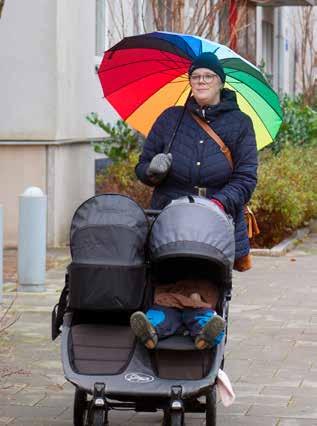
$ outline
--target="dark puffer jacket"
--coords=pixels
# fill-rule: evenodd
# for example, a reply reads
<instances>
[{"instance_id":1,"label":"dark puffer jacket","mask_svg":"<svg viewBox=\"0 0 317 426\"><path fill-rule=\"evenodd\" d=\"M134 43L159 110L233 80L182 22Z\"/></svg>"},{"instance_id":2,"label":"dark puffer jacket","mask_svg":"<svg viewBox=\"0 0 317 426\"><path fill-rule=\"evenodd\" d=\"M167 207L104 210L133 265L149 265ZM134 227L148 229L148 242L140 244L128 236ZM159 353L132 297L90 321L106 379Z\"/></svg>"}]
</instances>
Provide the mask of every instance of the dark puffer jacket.
<instances>
[{"instance_id":1,"label":"dark puffer jacket","mask_svg":"<svg viewBox=\"0 0 317 426\"><path fill-rule=\"evenodd\" d=\"M232 216L235 223L236 259L248 254L250 248L243 211L244 205L249 201L257 181L257 153L255 137L251 119L238 108L235 92L223 88L220 103L214 106L200 107L192 97L189 102L172 146L171 151L173 158L171 169L166 179L154 190L151 207L160 210L172 200L188 194L197 194L197 187L207 187L207 198L215 198L223 204L226 212ZM183 107L171 107L164 111L154 124L144 146L136 171L138 178L147 185L152 185L147 176L146 171L152 158L157 154L164 152L164 148L169 142L177 121L183 111ZM194 113L205 119L230 149L234 163L233 172L228 161L218 146L196 122L190 112Z\"/></svg>"}]
</instances>

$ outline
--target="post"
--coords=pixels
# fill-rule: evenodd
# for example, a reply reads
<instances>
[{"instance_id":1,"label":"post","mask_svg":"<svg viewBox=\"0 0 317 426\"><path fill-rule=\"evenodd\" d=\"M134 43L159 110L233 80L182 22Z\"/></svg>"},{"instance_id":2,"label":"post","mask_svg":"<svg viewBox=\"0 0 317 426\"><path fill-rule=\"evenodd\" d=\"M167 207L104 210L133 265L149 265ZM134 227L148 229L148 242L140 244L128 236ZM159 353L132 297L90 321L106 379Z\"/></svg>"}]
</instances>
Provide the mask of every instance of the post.
<instances>
[{"instance_id":1,"label":"post","mask_svg":"<svg viewBox=\"0 0 317 426\"><path fill-rule=\"evenodd\" d=\"M0 203L0 303L2 303L3 299L3 207Z\"/></svg>"},{"instance_id":2,"label":"post","mask_svg":"<svg viewBox=\"0 0 317 426\"><path fill-rule=\"evenodd\" d=\"M46 238L47 216L47 196L43 194L42 189L35 187L28 187L19 198L19 231L18 254L18 271L19 291L41 292L45 290L46 256Z\"/></svg>"}]
</instances>

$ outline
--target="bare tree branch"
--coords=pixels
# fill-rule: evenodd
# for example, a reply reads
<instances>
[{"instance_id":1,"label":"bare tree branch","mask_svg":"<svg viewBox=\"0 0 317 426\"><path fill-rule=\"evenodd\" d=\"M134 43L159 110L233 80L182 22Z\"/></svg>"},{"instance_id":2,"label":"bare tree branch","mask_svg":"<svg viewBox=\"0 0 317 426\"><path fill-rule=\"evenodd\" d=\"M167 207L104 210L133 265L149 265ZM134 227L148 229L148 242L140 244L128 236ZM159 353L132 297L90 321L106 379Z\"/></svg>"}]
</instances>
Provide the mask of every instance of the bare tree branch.
<instances>
[{"instance_id":1,"label":"bare tree branch","mask_svg":"<svg viewBox=\"0 0 317 426\"><path fill-rule=\"evenodd\" d=\"M196 35L210 39L217 40L221 43L228 45L232 44L233 40L238 39L237 52L243 54L248 54L250 30L255 31L255 18L248 13L248 0L239 0L237 5L238 11L236 21L229 25L229 15L231 0L152 0L148 1L142 0L141 8L133 8L134 28L135 29L141 26L146 33L146 25L148 22L148 13L150 12L154 29L161 31L165 30ZM127 31L126 26L129 21L126 8L123 11L123 0L120 0L120 9L114 7L110 0L108 2L112 22L112 26L119 37L125 36ZM251 42L251 49L255 49ZM238 52L241 47L243 52ZM255 56L253 50L251 56ZM138 16L140 12L142 16Z\"/></svg>"},{"instance_id":2,"label":"bare tree branch","mask_svg":"<svg viewBox=\"0 0 317 426\"><path fill-rule=\"evenodd\" d=\"M123 23L119 21L120 24L118 24L118 20L116 15L113 9L110 1L107 2L107 3L111 17L111 19L116 31L117 31L119 38L123 38L124 30L122 30L122 27Z\"/></svg>"},{"instance_id":3,"label":"bare tree branch","mask_svg":"<svg viewBox=\"0 0 317 426\"><path fill-rule=\"evenodd\" d=\"M15 290L14 296L10 303L9 304L4 310L0 318L0 335L7 329L13 325L14 323L18 321L21 315L16 315L14 319L8 319L11 310L17 298L17 290Z\"/></svg>"},{"instance_id":4,"label":"bare tree branch","mask_svg":"<svg viewBox=\"0 0 317 426\"><path fill-rule=\"evenodd\" d=\"M18 315L10 322L4 326L1 326L0 333L1 333L10 327L14 324L20 319L21 315L20 313L19 315Z\"/></svg>"},{"instance_id":5,"label":"bare tree branch","mask_svg":"<svg viewBox=\"0 0 317 426\"><path fill-rule=\"evenodd\" d=\"M145 13L144 9L145 5L145 0L142 0L141 11L141 15L143 30L145 34L147 32L145 20Z\"/></svg>"},{"instance_id":6,"label":"bare tree branch","mask_svg":"<svg viewBox=\"0 0 317 426\"><path fill-rule=\"evenodd\" d=\"M17 293L16 292L14 297L8 306L5 310L3 314L0 319L0 327L1 325L1 324L4 320L8 314L8 313L12 307L17 297ZM0 333L2 330L2 328L0 328Z\"/></svg>"},{"instance_id":7,"label":"bare tree branch","mask_svg":"<svg viewBox=\"0 0 317 426\"><path fill-rule=\"evenodd\" d=\"M120 4L121 16L121 22L122 26L121 24L122 32L122 39L125 35L125 18L123 6L122 0L120 0Z\"/></svg>"},{"instance_id":8,"label":"bare tree branch","mask_svg":"<svg viewBox=\"0 0 317 426\"><path fill-rule=\"evenodd\" d=\"M317 91L315 77L315 67L314 58L317 53L314 26L316 23L316 17L314 14L314 10L312 6L306 6L308 7L303 7L298 10L298 30L302 36L296 38L301 40L297 45L297 49L299 52L299 65L301 76L301 82L304 101L307 104L311 104L313 101Z\"/></svg>"},{"instance_id":9,"label":"bare tree branch","mask_svg":"<svg viewBox=\"0 0 317 426\"><path fill-rule=\"evenodd\" d=\"M2 13L5 2L5 0L0 0L0 18L1 18Z\"/></svg>"}]
</instances>

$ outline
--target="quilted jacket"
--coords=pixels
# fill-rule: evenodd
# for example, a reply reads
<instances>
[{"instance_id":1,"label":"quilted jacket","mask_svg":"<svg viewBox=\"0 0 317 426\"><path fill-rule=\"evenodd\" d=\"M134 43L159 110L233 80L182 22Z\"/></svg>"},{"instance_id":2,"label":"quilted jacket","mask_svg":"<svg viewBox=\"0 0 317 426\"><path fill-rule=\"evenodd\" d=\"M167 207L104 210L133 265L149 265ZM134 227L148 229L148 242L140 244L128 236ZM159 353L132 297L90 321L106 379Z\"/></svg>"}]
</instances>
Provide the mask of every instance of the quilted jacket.
<instances>
[{"instance_id":1,"label":"quilted jacket","mask_svg":"<svg viewBox=\"0 0 317 426\"><path fill-rule=\"evenodd\" d=\"M222 203L227 214L231 215L235 224L236 259L248 254L250 247L243 210L245 204L249 201L257 181L257 151L254 131L251 119L239 109L235 92L223 88L221 95L221 103L214 105L200 107L192 96L189 101L182 118L170 151L173 157L172 165L168 175L162 183L154 189L151 207L160 210L172 200L188 194L197 195L197 187L207 187L207 197L216 199ZM152 185L148 178L146 171L152 158L157 154L163 152L170 140L183 111L183 107L170 107L161 114L154 124L144 145L143 150L136 168L136 174L141 181L148 185ZM218 146L192 117L192 113L196 114L205 120L222 139L230 150L233 158L234 166L233 171L228 161Z\"/></svg>"}]
</instances>

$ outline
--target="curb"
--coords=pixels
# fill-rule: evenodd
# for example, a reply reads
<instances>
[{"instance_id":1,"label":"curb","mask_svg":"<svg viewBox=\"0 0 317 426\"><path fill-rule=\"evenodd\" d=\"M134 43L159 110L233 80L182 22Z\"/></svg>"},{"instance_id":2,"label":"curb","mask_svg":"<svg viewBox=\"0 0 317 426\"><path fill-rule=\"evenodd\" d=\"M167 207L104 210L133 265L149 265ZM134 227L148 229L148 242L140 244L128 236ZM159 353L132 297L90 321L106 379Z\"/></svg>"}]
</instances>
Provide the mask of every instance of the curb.
<instances>
[{"instance_id":1,"label":"curb","mask_svg":"<svg viewBox=\"0 0 317 426\"><path fill-rule=\"evenodd\" d=\"M255 256L267 256L276 257L283 256L297 245L306 237L313 231L314 227L316 227L317 222L316 220L311 222L310 226L305 227L297 230L290 236L292 237L287 238L275 246L270 249L264 248L260 248L258 249L254 248L250 250L251 254Z\"/></svg>"}]
</instances>

